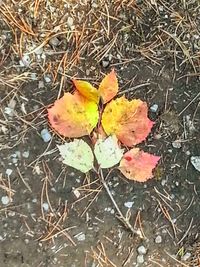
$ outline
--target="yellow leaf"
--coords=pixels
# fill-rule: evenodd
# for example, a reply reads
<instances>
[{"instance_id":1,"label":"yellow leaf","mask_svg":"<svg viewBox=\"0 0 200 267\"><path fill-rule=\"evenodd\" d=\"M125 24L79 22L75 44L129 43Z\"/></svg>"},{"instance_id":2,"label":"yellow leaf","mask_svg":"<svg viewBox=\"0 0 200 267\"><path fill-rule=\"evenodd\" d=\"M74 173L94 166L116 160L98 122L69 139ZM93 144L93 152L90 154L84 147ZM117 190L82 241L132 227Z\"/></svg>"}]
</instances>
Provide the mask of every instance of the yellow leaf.
<instances>
[{"instance_id":1,"label":"yellow leaf","mask_svg":"<svg viewBox=\"0 0 200 267\"><path fill-rule=\"evenodd\" d=\"M104 104L110 101L118 92L118 83L116 75L114 69L110 72L110 73L105 76L99 86L99 93L102 98Z\"/></svg>"},{"instance_id":2,"label":"yellow leaf","mask_svg":"<svg viewBox=\"0 0 200 267\"><path fill-rule=\"evenodd\" d=\"M94 87L88 82L80 80L73 80L73 82L76 88L82 96L83 96L89 100L93 101L97 103L99 102L99 94L98 90Z\"/></svg>"},{"instance_id":3,"label":"yellow leaf","mask_svg":"<svg viewBox=\"0 0 200 267\"><path fill-rule=\"evenodd\" d=\"M96 125L99 117L98 108L97 104L93 101L91 101L82 96L77 92L73 93L75 94L65 93L63 97L55 101L54 106L48 109L48 116L51 126L60 134L66 137L80 137L85 135L89 135L93 129Z\"/></svg>"},{"instance_id":4,"label":"yellow leaf","mask_svg":"<svg viewBox=\"0 0 200 267\"><path fill-rule=\"evenodd\" d=\"M139 99L135 99L130 101L123 96L116 99L107 104L104 110L102 117L102 125L107 135L115 134L120 141L125 145L130 146L130 147L139 143L146 139L154 123L148 119L147 114L147 104Z\"/></svg>"}]
</instances>

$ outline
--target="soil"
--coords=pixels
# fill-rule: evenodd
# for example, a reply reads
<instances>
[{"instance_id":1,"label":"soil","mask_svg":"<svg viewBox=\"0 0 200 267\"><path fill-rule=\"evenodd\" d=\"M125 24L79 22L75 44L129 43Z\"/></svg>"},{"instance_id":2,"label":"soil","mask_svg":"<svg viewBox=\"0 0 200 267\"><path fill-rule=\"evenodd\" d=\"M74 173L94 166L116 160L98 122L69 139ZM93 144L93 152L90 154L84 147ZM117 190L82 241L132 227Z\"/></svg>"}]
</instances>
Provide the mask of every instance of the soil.
<instances>
[{"instance_id":1,"label":"soil","mask_svg":"<svg viewBox=\"0 0 200 267\"><path fill-rule=\"evenodd\" d=\"M16 6L13 1L0 2L0 52L1 56L0 69L0 159L0 267L80 267L115 266L119 267L148 266L198 266L199 253L200 209L199 203L200 189L200 174L191 163L191 156L200 156L200 94L199 71L200 35L198 30L200 9L198 1L120 1L54 1L22 1ZM154 178L145 183L132 182L125 179L119 171L113 169L109 175L107 182L113 196L123 214L129 216L132 226L141 231L143 238L132 234L118 218L116 210L94 172L84 175L62 163L56 145L62 143L63 139L54 132L48 123L47 108L66 91L72 90L71 79L75 77L84 79L96 84L113 68L117 71L120 88L119 94L124 94L130 99L138 98L148 103L149 109L149 116L155 123L152 133L148 136L147 140L138 146L144 150L160 156L161 160L154 173ZM41 136L42 129L48 129L52 139L45 143ZM143 245L146 249L145 254L141 257L144 261L139 264L138 247ZM32 14L36 7L33 2L40 3L34 20ZM32 51L41 44L42 52ZM24 62L24 54L28 55L30 62ZM159 106L156 112L150 108L155 104ZM18 22L11 20L9 10ZM53 34L54 44L49 41ZM25 17L26 27L21 21ZM30 29L38 35L31 35Z\"/></svg>"}]
</instances>

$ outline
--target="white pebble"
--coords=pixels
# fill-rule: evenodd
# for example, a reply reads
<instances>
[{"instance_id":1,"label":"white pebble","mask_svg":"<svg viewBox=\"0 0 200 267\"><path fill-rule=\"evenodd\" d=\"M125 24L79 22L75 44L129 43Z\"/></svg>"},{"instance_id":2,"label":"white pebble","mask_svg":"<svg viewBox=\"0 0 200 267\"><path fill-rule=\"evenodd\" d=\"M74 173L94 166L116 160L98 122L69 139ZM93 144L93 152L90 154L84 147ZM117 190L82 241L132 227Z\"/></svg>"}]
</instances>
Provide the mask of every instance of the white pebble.
<instances>
[{"instance_id":1,"label":"white pebble","mask_svg":"<svg viewBox=\"0 0 200 267\"><path fill-rule=\"evenodd\" d=\"M162 242L162 238L159 234L155 239L155 242L156 244L160 244Z\"/></svg>"},{"instance_id":2,"label":"white pebble","mask_svg":"<svg viewBox=\"0 0 200 267\"><path fill-rule=\"evenodd\" d=\"M86 237L84 233L82 233L78 234L77 236L75 236L78 241L83 241L87 238Z\"/></svg>"},{"instance_id":3,"label":"white pebble","mask_svg":"<svg viewBox=\"0 0 200 267\"><path fill-rule=\"evenodd\" d=\"M134 203L133 201L131 202L130 200L129 202L125 202L124 205L124 206L128 208L132 208L132 207Z\"/></svg>"},{"instance_id":4,"label":"white pebble","mask_svg":"<svg viewBox=\"0 0 200 267\"><path fill-rule=\"evenodd\" d=\"M138 255L137 258L137 263L140 264L144 263L144 256L142 255Z\"/></svg>"},{"instance_id":5,"label":"white pebble","mask_svg":"<svg viewBox=\"0 0 200 267\"><path fill-rule=\"evenodd\" d=\"M49 209L49 207L48 202L47 204L46 202L42 204L42 208L45 209L43 210L47 212Z\"/></svg>"},{"instance_id":6,"label":"white pebble","mask_svg":"<svg viewBox=\"0 0 200 267\"><path fill-rule=\"evenodd\" d=\"M192 156L190 159L191 163L194 167L196 170L200 172L200 156Z\"/></svg>"},{"instance_id":7,"label":"white pebble","mask_svg":"<svg viewBox=\"0 0 200 267\"><path fill-rule=\"evenodd\" d=\"M142 245L137 248L138 254L143 255L145 255L147 253L147 249Z\"/></svg>"},{"instance_id":8,"label":"white pebble","mask_svg":"<svg viewBox=\"0 0 200 267\"><path fill-rule=\"evenodd\" d=\"M181 148L181 142L179 140L175 140L177 141L172 142L172 146L175 148Z\"/></svg>"},{"instance_id":9,"label":"white pebble","mask_svg":"<svg viewBox=\"0 0 200 267\"><path fill-rule=\"evenodd\" d=\"M151 106L150 109L152 112L156 113L158 109L158 106L159 105L155 104Z\"/></svg>"},{"instance_id":10,"label":"white pebble","mask_svg":"<svg viewBox=\"0 0 200 267\"><path fill-rule=\"evenodd\" d=\"M74 29L73 24L73 18L72 17L68 17L67 22L67 26L68 24L69 28L71 28L72 31Z\"/></svg>"},{"instance_id":11,"label":"white pebble","mask_svg":"<svg viewBox=\"0 0 200 267\"><path fill-rule=\"evenodd\" d=\"M10 201L9 197L7 196L2 196L1 201L3 205L8 205Z\"/></svg>"},{"instance_id":12,"label":"white pebble","mask_svg":"<svg viewBox=\"0 0 200 267\"><path fill-rule=\"evenodd\" d=\"M47 75L46 76L45 74L44 79L46 83L50 83L51 82L51 78Z\"/></svg>"},{"instance_id":13,"label":"white pebble","mask_svg":"<svg viewBox=\"0 0 200 267\"><path fill-rule=\"evenodd\" d=\"M41 136L44 142L49 142L51 139L51 135L48 130L49 129L43 129L41 132Z\"/></svg>"},{"instance_id":14,"label":"white pebble","mask_svg":"<svg viewBox=\"0 0 200 267\"><path fill-rule=\"evenodd\" d=\"M187 252L188 253L184 254L185 255L181 257L181 260L186 261L191 257L191 253Z\"/></svg>"},{"instance_id":15,"label":"white pebble","mask_svg":"<svg viewBox=\"0 0 200 267\"><path fill-rule=\"evenodd\" d=\"M24 158L28 158L30 153L28 152L30 151L24 151L22 154L22 155Z\"/></svg>"},{"instance_id":16,"label":"white pebble","mask_svg":"<svg viewBox=\"0 0 200 267\"><path fill-rule=\"evenodd\" d=\"M9 176L12 174L13 170L11 169L6 169L6 175Z\"/></svg>"},{"instance_id":17,"label":"white pebble","mask_svg":"<svg viewBox=\"0 0 200 267\"><path fill-rule=\"evenodd\" d=\"M19 62L20 66L23 67L29 67L31 62L31 60L29 56L30 55L25 54L25 56L24 54L22 58Z\"/></svg>"}]
</instances>

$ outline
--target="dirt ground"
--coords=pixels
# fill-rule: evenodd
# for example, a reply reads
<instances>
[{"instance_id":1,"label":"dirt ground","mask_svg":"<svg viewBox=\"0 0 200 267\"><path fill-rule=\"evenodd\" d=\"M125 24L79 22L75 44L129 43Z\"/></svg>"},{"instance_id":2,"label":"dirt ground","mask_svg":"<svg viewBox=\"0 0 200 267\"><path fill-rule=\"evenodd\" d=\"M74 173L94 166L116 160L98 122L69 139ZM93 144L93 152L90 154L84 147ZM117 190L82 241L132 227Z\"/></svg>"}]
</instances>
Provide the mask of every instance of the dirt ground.
<instances>
[{"instance_id":1,"label":"dirt ground","mask_svg":"<svg viewBox=\"0 0 200 267\"><path fill-rule=\"evenodd\" d=\"M121 0L65 1L36 0L0 1L0 171L0 267L85 267L110 266L122 267L145 266L151 267L200 266L200 173L191 163L191 157L200 156L200 4L198 0L157 1ZM149 116L155 123L153 130L146 141L138 147L162 157L154 173L155 177L146 183L129 182L116 170L112 170L108 179L109 188L123 214L130 217L130 222L134 228L142 231L142 238L129 232L120 221L113 205L95 173L84 175L62 164L56 145L64 141L49 126L47 118L47 108L65 92L72 89L71 78L79 78L97 83L114 67L117 72L120 88L120 95L125 94L129 99L138 98L147 102L149 107ZM45 128L51 137L46 143L40 134Z\"/></svg>"}]
</instances>

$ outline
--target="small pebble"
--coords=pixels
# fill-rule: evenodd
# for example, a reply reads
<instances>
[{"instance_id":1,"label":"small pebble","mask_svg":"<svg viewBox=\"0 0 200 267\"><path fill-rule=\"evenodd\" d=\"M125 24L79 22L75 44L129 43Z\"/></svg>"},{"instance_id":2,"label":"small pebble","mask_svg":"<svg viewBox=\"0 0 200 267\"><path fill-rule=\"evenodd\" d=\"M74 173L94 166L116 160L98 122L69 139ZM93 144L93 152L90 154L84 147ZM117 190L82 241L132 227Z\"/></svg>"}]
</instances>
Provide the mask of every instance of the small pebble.
<instances>
[{"instance_id":1,"label":"small pebble","mask_svg":"<svg viewBox=\"0 0 200 267\"><path fill-rule=\"evenodd\" d=\"M86 237L84 233L81 233L77 235L76 238L78 241L83 241L87 238Z\"/></svg>"},{"instance_id":2,"label":"small pebble","mask_svg":"<svg viewBox=\"0 0 200 267\"><path fill-rule=\"evenodd\" d=\"M43 210L47 212L49 209L49 207L48 202L47 204L46 202L42 204L42 206Z\"/></svg>"},{"instance_id":3,"label":"small pebble","mask_svg":"<svg viewBox=\"0 0 200 267\"><path fill-rule=\"evenodd\" d=\"M45 75L44 78L44 79L46 83L50 83L51 81L51 77L49 75Z\"/></svg>"},{"instance_id":4,"label":"small pebble","mask_svg":"<svg viewBox=\"0 0 200 267\"><path fill-rule=\"evenodd\" d=\"M188 252L184 254L185 255L181 257L181 260L186 261L191 257L191 253Z\"/></svg>"},{"instance_id":5,"label":"small pebble","mask_svg":"<svg viewBox=\"0 0 200 267\"><path fill-rule=\"evenodd\" d=\"M137 258L137 263L140 264L144 263L144 256L142 255L138 255Z\"/></svg>"},{"instance_id":6,"label":"small pebble","mask_svg":"<svg viewBox=\"0 0 200 267\"><path fill-rule=\"evenodd\" d=\"M162 242L162 238L159 234L155 239L155 242L156 244L160 244Z\"/></svg>"},{"instance_id":7,"label":"small pebble","mask_svg":"<svg viewBox=\"0 0 200 267\"><path fill-rule=\"evenodd\" d=\"M142 245L138 247L137 250L138 254L143 255L145 255L147 253L147 249Z\"/></svg>"},{"instance_id":8,"label":"small pebble","mask_svg":"<svg viewBox=\"0 0 200 267\"><path fill-rule=\"evenodd\" d=\"M38 47L40 48L36 48L35 53L37 55L41 55L43 52L43 47Z\"/></svg>"},{"instance_id":9,"label":"small pebble","mask_svg":"<svg viewBox=\"0 0 200 267\"><path fill-rule=\"evenodd\" d=\"M28 152L30 151L24 151L22 154L22 155L24 158L28 158L30 153Z\"/></svg>"},{"instance_id":10,"label":"small pebble","mask_svg":"<svg viewBox=\"0 0 200 267\"><path fill-rule=\"evenodd\" d=\"M58 38L56 37L54 37L49 40L49 44L53 46L58 46L60 42Z\"/></svg>"},{"instance_id":11,"label":"small pebble","mask_svg":"<svg viewBox=\"0 0 200 267\"><path fill-rule=\"evenodd\" d=\"M6 169L6 175L10 176L12 174L13 170L11 169Z\"/></svg>"},{"instance_id":12,"label":"small pebble","mask_svg":"<svg viewBox=\"0 0 200 267\"><path fill-rule=\"evenodd\" d=\"M49 131L47 130L49 129L43 129L41 132L41 136L44 142L49 142L51 139L51 135Z\"/></svg>"},{"instance_id":13,"label":"small pebble","mask_svg":"<svg viewBox=\"0 0 200 267\"><path fill-rule=\"evenodd\" d=\"M177 141L172 142L172 146L175 148L181 148L181 142L179 140L175 140Z\"/></svg>"},{"instance_id":14,"label":"small pebble","mask_svg":"<svg viewBox=\"0 0 200 267\"><path fill-rule=\"evenodd\" d=\"M105 60L102 60L102 65L105 69L106 68L109 66L110 62Z\"/></svg>"},{"instance_id":15,"label":"small pebble","mask_svg":"<svg viewBox=\"0 0 200 267\"><path fill-rule=\"evenodd\" d=\"M29 56L30 55L25 54L25 56L24 54L22 58L19 62L20 66L23 67L29 67L31 62L31 60Z\"/></svg>"},{"instance_id":16,"label":"small pebble","mask_svg":"<svg viewBox=\"0 0 200 267\"><path fill-rule=\"evenodd\" d=\"M124 206L128 208L132 208L132 207L134 203L133 201L131 202L130 200L129 202L125 202L124 205Z\"/></svg>"},{"instance_id":17,"label":"small pebble","mask_svg":"<svg viewBox=\"0 0 200 267\"><path fill-rule=\"evenodd\" d=\"M72 30L74 29L73 20L73 18L72 17L68 17L67 22L68 27Z\"/></svg>"},{"instance_id":18,"label":"small pebble","mask_svg":"<svg viewBox=\"0 0 200 267\"><path fill-rule=\"evenodd\" d=\"M196 170L200 172L200 156L192 156L190 159L191 163L194 167Z\"/></svg>"},{"instance_id":19,"label":"small pebble","mask_svg":"<svg viewBox=\"0 0 200 267\"><path fill-rule=\"evenodd\" d=\"M2 196L1 199L2 204L4 205L8 205L10 202L10 200L8 196Z\"/></svg>"},{"instance_id":20,"label":"small pebble","mask_svg":"<svg viewBox=\"0 0 200 267\"><path fill-rule=\"evenodd\" d=\"M152 112L156 113L158 109L158 106L159 105L155 104L151 106L150 109Z\"/></svg>"}]
</instances>

